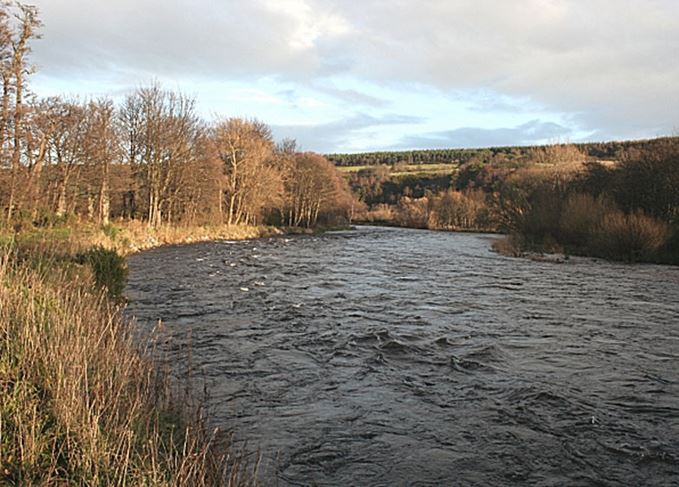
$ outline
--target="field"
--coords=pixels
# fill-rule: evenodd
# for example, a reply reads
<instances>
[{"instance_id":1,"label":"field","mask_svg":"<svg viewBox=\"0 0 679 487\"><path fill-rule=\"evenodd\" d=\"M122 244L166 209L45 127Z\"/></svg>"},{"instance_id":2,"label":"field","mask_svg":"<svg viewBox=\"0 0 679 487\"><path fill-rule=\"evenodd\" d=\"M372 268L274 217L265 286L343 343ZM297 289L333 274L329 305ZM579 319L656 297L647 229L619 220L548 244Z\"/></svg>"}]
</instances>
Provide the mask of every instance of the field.
<instances>
[{"instance_id":1,"label":"field","mask_svg":"<svg viewBox=\"0 0 679 487\"><path fill-rule=\"evenodd\" d=\"M435 163L433 164L398 164L394 166L383 166L388 168L390 175L396 177L400 176L425 175L444 175L456 172L460 164L454 163ZM360 165L356 166L337 166L342 173L349 174L358 173L359 171L371 168L375 168L375 166L365 165Z\"/></svg>"}]
</instances>

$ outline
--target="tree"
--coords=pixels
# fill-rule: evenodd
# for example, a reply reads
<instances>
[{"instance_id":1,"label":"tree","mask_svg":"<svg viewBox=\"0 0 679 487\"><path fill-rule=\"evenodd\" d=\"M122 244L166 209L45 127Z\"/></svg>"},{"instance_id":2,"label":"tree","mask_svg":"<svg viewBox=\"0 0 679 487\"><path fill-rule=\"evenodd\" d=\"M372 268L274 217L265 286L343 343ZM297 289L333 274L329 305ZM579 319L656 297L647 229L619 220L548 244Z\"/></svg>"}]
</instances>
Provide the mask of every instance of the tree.
<instances>
[{"instance_id":1,"label":"tree","mask_svg":"<svg viewBox=\"0 0 679 487\"><path fill-rule=\"evenodd\" d=\"M120 136L116 122L115 108L112 101L106 98L88 102L85 113L85 161L90 171L89 185L92 186L88 192L88 214L104 225L109 223L111 207L110 185L111 173L111 166L120 159L121 153ZM93 203L96 199L96 209Z\"/></svg>"},{"instance_id":2,"label":"tree","mask_svg":"<svg viewBox=\"0 0 679 487\"><path fill-rule=\"evenodd\" d=\"M134 93L128 96L119 115L125 135L124 144L127 161L132 167L140 190L148 223L152 226L178 220L181 216L180 203L185 180L189 176L192 164L196 161L196 141L199 135L199 121L195 113L195 100L180 94L163 90L157 84L153 86L139 89Z\"/></svg>"},{"instance_id":3,"label":"tree","mask_svg":"<svg viewBox=\"0 0 679 487\"><path fill-rule=\"evenodd\" d=\"M227 224L254 223L258 221L265 208L270 208L279 204L283 189L282 184L282 167L277 165L274 156L274 145L270 129L260 121L231 118L220 122L212 129L212 140L217 154L223 165L225 178L224 197Z\"/></svg>"},{"instance_id":4,"label":"tree","mask_svg":"<svg viewBox=\"0 0 679 487\"><path fill-rule=\"evenodd\" d=\"M8 68L11 78L7 78L3 75L4 90L8 90L13 81L14 97L13 124L13 137L10 190L7 214L8 222L12 217L17 182L21 168L21 158L24 108L23 103L25 77L34 70L28 63L27 58L31 51L30 40L38 37L37 30L42 24L38 17L38 12L36 7L19 3L15 3L17 11L14 15L19 25L9 36L9 40L11 47L11 56ZM9 119L9 106L6 114ZM3 112L5 100L3 98ZM2 122L6 124L7 118Z\"/></svg>"},{"instance_id":5,"label":"tree","mask_svg":"<svg viewBox=\"0 0 679 487\"><path fill-rule=\"evenodd\" d=\"M350 219L352 207L356 203L348 188L347 184L338 171L326 158L314 153L301 153L296 155L290 172L285 181L287 201L285 213L287 223L292 226L304 226L308 228L317 224L321 215L330 223L334 223L330 220L345 219Z\"/></svg>"}]
</instances>

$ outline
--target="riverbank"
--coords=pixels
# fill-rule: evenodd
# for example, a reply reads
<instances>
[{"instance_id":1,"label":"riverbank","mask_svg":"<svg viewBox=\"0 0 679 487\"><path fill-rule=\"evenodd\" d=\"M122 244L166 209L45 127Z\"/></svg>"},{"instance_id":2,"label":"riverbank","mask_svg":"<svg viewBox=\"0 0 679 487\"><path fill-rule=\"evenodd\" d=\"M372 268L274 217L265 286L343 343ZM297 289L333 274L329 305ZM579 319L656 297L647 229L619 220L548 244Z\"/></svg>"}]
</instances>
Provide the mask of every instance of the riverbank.
<instances>
[{"instance_id":1,"label":"riverbank","mask_svg":"<svg viewBox=\"0 0 679 487\"><path fill-rule=\"evenodd\" d=\"M234 240L280 235L282 230L271 227L203 227L150 229L142 224L126 222L99 227L85 225L49 228L17 228L0 233L0 482L15 485L163 485L172 486L255 485L256 471L229 449L228 438L208 427L200 402L179 383L134 340L132 327L122 316L119 301L126 275L125 255L157 246L220 239Z\"/></svg>"},{"instance_id":2,"label":"riverbank","mask_svg":"<svg viewBox=\"0 0 679 487\"><path fill-rule=\"evenodd\" d=\"M679 266L679 233L678 229L663 228L657 223L647 219L641 220L642 224L626 223L630 220L622 219L619 228L607 232L603 229L595 229L602 234L592 238L585 238L577 245L553 238L533 239L521 234L510 234L492 244L493 250L505 256L562 262L570 256L590 257L615 262L657 264L664 265Z\"/></svg>"},{"instance_id":3,"label":"riverbank","mask_svg":"<svg viewBox=\"0 0 679 487\"><path fill-rule=\"evenodd\" d=\"M162 226L154 228L141 221L118 221L105 225L98 225L89 223L47 227L32 227L0 230L0 245L13 246L35 250L73 254L94 247L101 247L125 255L165 245L175 245L222 239L229 240L238 240L259 238L282 235L286 231L274 226L223 225L201 226Z\"/></svg>"}]
</instances>

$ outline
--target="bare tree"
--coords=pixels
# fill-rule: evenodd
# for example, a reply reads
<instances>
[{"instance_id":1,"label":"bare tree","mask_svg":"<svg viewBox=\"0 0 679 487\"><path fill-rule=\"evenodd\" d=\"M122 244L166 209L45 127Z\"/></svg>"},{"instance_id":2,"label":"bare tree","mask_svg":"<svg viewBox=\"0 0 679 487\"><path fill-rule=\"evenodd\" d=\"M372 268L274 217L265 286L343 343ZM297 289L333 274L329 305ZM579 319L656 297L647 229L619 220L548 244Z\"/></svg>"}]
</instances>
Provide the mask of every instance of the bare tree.
<instances>
[{"instance_id":1,"label":"bare tree","mask_svg":"<svg viewBox=\"0 0 679 487\"><path fill-rule=\"evenodd\" d=\"M296 155L290 172L286 180L287 207L286 214L287 223L292 226L301 226L310 227L316 225L322 212L330 213L347 214L347 220L354 201L346 183L337 170L326 158L314 153L302 153Z\"/></svg>"},{"instance_id":2,"label":"bare tree","mask_svg":"<svg viewBox=\"0 0 679 487\"><path fill-rule=\"evenodd\" d=\"M255 223L261 215L263 208L274 206L280 198L283 190L280 169L276 167L274 157L274 145L270 130L267 126L257 121L251 121L235 118L220 121L213 130L213 142L218 156L223 163L226 177L224 191L227 224Z\"/></svg>"},{"instance_id":3,"label":"bare tree","mask_svg":"<svg viewBox=\"0 0 679 487\"><path fill-rule=\"evenodd\" d=\"M84 108L78 101L64 101L58 98L51 98L46 114L49 133L48 140L49 160L56 170L55 185L56 189L53 201L54 209L57 216L62 216L75 208L75 195L73 180L79 173L85 160L86 152L87 129Z\"/></svg>"},{"instance_id":4,"label":"bare tree","mask_svg":"<svg viewBox=\"0 0 679 487\"><path fill-rule=\"evenodd\" d=\"M6 145L10 119L10 108L12 89L12 61L13 57L12 52L12 41L13 33L10 21L9 2L4 2L0 4L0 75L2 79L2 99L0 111L0 157L2 161L0 165L4 167L6 163Z\"/></svg>"},{"instance_id":5,"label":"bare tree","mask_svg":"<svg viewBox=\"0 0 679 487\"><path fill-rule=\"evenodd\" d=\"M37 30L42 24L38 17L38 12L36 7L19 3L15 3L18 12L14 15L18 23L16 30L10 37L12 53L10 64L10 70L13 78L14 98L13 129L13 138L10 191L7 214L8 222L12 217L17 181L21 167L21 158L24 110L23 102L25 77L33 71L33 67L29 65L27 58L31 51L30 43L31 39L39 37Z\"/></svg>"},{"instance_id":6,"label":"bare tree","mask_svg":"<svg viewBox=\"0 0 679 487\"><path fill-rule=\"evenodd\" d=\"M96 186L96 210L92 207L96 220L104 224L109 223L110 209L110 189L111 165L120 159L121 148L119 134L117 130L115 108L112 101L107 98L88 102L85 115L86 134L85 139L85 161L91 169L91 174L90 178ZM92 194L88 194L89 200L94 199Z\"/></svg>"},{"instance_id":7,"label":"bare tree","mask_svg":"<svg viewBox=\"0 0 679 487\"><path fill-rule=\"evenodd\" d=\"M181 94L165 91L156 85L146 88L141 88L128 97L121 111L120 117L125 133L125 152L132 167L142 193L148 222L152 227L178 218L179 206L185 181L191 166L196 161L196 150L195 143L199 133L199 121L195 114L195 100Z\"/></svg>"}]
</instances>

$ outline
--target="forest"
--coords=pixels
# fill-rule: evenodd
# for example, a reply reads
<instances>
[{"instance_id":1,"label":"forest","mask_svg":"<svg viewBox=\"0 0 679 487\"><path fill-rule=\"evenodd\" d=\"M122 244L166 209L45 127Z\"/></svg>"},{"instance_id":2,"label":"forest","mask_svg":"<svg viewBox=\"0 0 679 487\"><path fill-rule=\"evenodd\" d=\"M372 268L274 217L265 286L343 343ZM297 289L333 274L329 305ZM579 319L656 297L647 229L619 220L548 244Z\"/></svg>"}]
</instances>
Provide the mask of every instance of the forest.
<instances>
[{"instance_id":1,"label":"forest","mask_svg":"<svg viewBox=\"0 0 679 487\"><path fill-rule=\"evenodd\" d=\"M30 60L31 42L39 36L40 21L35 7L19 4L12 10L0 10L0 68L2 75L2 98L0 120L0 204L4 224L37 226L76 220L106 224L113 219L136 219L151 225L248 224L268 223L293 226L338 225L348 222L354 201L343 178L329 161L320 155L297 152L293 140L275 144L269 127L256 120L224 118L209 123L197 116L195 99L178 92L166 90L157 84L139 87L118 104L107 98L83 100L58 97L40 98L31 93L28 81L34 70Z\"/></svg>"},{"instance_id":2,"label":"forest","mask_svg":"<svg viewBox=\"0 0 679 487\"><path fill-rule=\"evenodd\" d=\"M338 153L325 155L329 160L340 167L410 164L426 165L443 163L460 165L470 162L512 162L525 160L533 153L541 151L541 146L508 146L502 147L443 149L408 150L402 151L388 151L357 153ZM591 159L612 161L618 160L630 149L647 151L652 150L659 142L673 137L662 137L653 139L628 141L591 142L586 143L568 144L557 142L550 145L571 145Z\"/></svg>"},{"instance_id":3,"label":"forest","mask_svg":"<svg viewBox=\"0 0 679 487\"><path fill-rule=\"evenodd\" d=\"M606 154L615 154L616 159L604 160L594 157L579 145L561 144L515 149L522 156L508 160L495 154L485 159L476 157L461 165L439 165L445 172L402 173L394 166L365 166L346 174L352 189L366 209L356 217L361 220L421 228L466 231L488 231L508 233L509 239L498 247L516 255L525 250L544 250L597 256L619 260L679 263L679 137L666 137L653 140L589 146L610 149Z\"/></svg>"}]
</instances>

